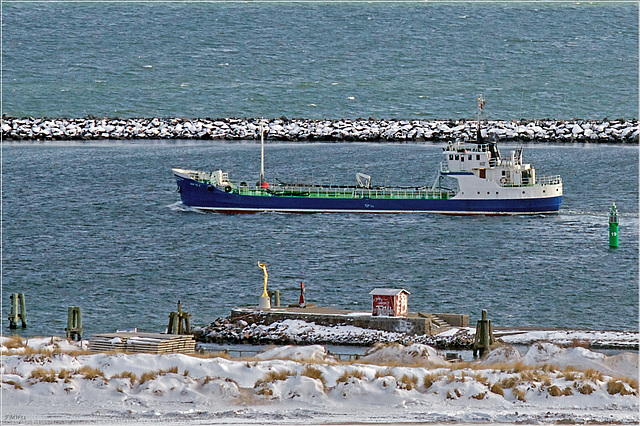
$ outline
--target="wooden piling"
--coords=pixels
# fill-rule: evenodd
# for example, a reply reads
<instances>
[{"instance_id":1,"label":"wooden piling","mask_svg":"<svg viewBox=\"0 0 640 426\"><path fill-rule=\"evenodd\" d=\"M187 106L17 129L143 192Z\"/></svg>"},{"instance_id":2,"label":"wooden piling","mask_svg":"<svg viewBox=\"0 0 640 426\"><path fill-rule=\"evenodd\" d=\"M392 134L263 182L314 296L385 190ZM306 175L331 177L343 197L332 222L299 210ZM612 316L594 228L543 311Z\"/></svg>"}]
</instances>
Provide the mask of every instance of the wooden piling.
<instances>
[{"instance_id":1,"label":"wooden piling","mask_svg":"<svg viewBox=\"0 0 640 426\"><path fill-rule=\"evenodd\" d=\"M82 338L82 330L81 309L78 307L68 307L68 317L66 331L66 337L70 339L81 340Z\"/></svg>"},{"instance_id":2,"label":"wooden piling","mask_svg":"<svg viewBox=\"0 0 640 426\"><path fill-rule=\"evenodd\" d=\"M21 321L22 328L27 328L27 323L26 302L24 293L12 293L10 297L11 303L11 307L9 317L9 329L16 329L17 327L18 321Z\"/></svg>"},{"instance_id":3,"label":"wooden piling","mask_svg":"<svg viewBox=\"0 0 640 426\"><path fill-rule=\"evenodd\" d=\"M180 301L178 301L177 306L177 312L171 312L169 316L169 324L167 330L167 334L190 334L190 318L191 314L182 311L182 306Z\"/></svg>"},{"instance_id":4,"label":"wooden piling","mask_svg":"<svg viewBox=\"0 0 640 426\"><path fill-rule=\"evenodd\" d=\"M473 347L473 355L475 359L478 355L483 356L495 342L493 331L493 327L490 320L487 319L487 311L482 309L481 320L478 320L476 330Z\"/></svg>"}]
</instances>

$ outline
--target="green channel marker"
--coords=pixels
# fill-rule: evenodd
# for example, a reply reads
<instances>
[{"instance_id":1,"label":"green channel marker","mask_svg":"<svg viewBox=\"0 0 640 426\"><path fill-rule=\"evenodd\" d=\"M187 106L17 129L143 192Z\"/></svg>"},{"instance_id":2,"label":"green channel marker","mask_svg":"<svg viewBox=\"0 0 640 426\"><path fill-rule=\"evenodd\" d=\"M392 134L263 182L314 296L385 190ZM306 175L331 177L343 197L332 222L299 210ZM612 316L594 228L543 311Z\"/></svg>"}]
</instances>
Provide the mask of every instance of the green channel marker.
<instances>
[{"instance_id":1,"label":"green channel marker","mask_svg":"<svg viewBox=\"0 0 640 426\"><path fill-rule=\"evenodd\" d=\"M611 208L609 218L609 237L610 247L619 247L618 236L618 231L619 227L618 218L618 213L614 202Z\"/></svg>"}]
</instances>

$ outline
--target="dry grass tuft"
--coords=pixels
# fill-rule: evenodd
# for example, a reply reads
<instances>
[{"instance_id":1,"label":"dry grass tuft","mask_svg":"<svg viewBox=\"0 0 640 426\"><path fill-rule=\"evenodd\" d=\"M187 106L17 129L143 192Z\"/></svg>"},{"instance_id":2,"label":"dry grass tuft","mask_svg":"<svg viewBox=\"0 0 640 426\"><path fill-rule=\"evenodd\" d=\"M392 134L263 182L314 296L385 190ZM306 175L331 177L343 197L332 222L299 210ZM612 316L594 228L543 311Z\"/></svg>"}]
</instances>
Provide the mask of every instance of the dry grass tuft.
<instances>
[{"instance_id":1,"label":"dry grass tuft","mask_svg":"<svg viewBox=\"0 0 640 426\"><path fill-rule=\"evenodd\" d=\"M475 395L472 395L472 399L473 398L477 400L483 400L485 397L487 393L485 392L480 393Z\"/></svg>"},{"instance_id":2,"label":"dry grass tuft","mask_svg":"<svg viewBox=\"0 0 640 426\"><path fill-rule=\"evenodd\" d=\"M563 375L564 380L567 381L575 381L577 377L577 373L574 371L565 371Z\"/></svg>"},{"instance_id":3,"label":"dry grass tuft","mask_svg":"<svg viewBox=\"0 0 640 426\"><path fill-rule=\"evenodd\" d=\"M362 380L365 376L364 372L363 371L358 369L355 369L350 371L346 370L343 373L336 381L336 383L346 383L351 377Z\"/></svg>"},{"instance_id":4,"label":"dry grass tuft","mask_svg":"<svg viewBox=\"0 0 640 426\"><path fill-rule=\"evenodd\" d=\"M425 389L429 389L431 387L433 383L437 382L442 376L440 374L434 373L429 373L424 376L423 381L423 385Z\"/></svg>"},{"instance_id":5,"label":"dry grass tuft","mask_svg":"<svg viewBox=\"0 0 640 426\"><path fill-rule=\"evenodd\" d=\"M157 374L160 376L163 376L167 374L178 374L178 368L177 366L173 366L166 370L159 369Z\"/></svg>"},{"instance_id":6,"label":"dry grass tuft","mask_svg":"<svg viewBox=\"0 0 640 426\"><path fill-rule=\"evenodd\" d=\"M449 391L447 391L446 398L449 399L457 399L461 397L462 395L462 393L456 388L454 388L452 393Z\"/></svg>"},{"instance_id":7,"label":"dry grass tuft","mask_svg":"<svg viewBox=\"0 0 640 426\"><path fill-rule=\"evenodd\" d=\"M403 374L399 381L399 384L402 389L411 390L416 388L417 386L418 379L416 376Z\"/></svg>"},{"instance_id":8,"label":"dry grass tuft","mask_svg":"<svg viewBox=\"0 0 640 426\"><path fill-rule=\"evenodd\" d=\"M153 371L149 371L145 373L144 373L140 376L139 383L139 385L141 385L150 380L154 380L157 376L157 373Z\"/></svg>"},{"instance_id":9,"label":"dry grass tuft","mask_svg":"<svg viewBox=\"0 0 640 426\"><path fill-rule=\"evenodd\" d=\"M557 385L553 385L549 387L548 386L547 390L550 395L556 397L562 395L562 391L560 389Z\"/></svg>"},{"instance_id":10,"label":"dry grass tuft","mask_svg":"<svg viewBox=\"0 0 640 426\"><path fill-rule=\"evenodd\" d=\"M525 395L526 394L525 390L517 387L514 387L512 391L514 397L518 400L524 402L526 402Z\"/></svg>"},{"instance_id":11,"label":"dry grass tuft","mask_svg":"<svg viewBox=\"0 0 640 426\"><path fill-rule=\"evenodd\" d=\"M206 384L215 379L219 379L219 377L212 377L208 375L201 379L202 381L201 386L205 386Z\"/></svg>"},{"instance_id":12,"label":"dry grass tuft","mask_svg":"<svg viewBox=\"0 0 640 426\"><path fill-rule=\"evenodd\" d=\"M604 375L602 372L592 369L588 369L584 371L584 378L596 381L603 381L604 379Z\"/></svg>"},{"instance_id":13,"label":"dry grass tuft","mask_svg":"<svg viewBox=\"0 0 640 426\"><path fill-rule=\"evenodd\" d=\"M495 394L502 396L504 396L504 391L502 387L499 383L495 383L490 387L490 391Z\"/></svg>"},{"instance_id":14,"label":"dry grass tuft","mask_svg":"<svg viewBox=\"0 0 640 426\"><path fill-rule=\"evenodd\" d=\"M374 378L380 378L385 377L394 376L391 368L387 368L383 370L377 370L374 376Z\"/></svg>"},{"instance_id":15,"label":"dry grass tuft","mask_svg":"<svg viewBox=\"0 0 640 426\"><path fill-rule=\"evenodd\" d=\"M573 394L573 389L572 391L571 387L567 386L562 392L562 395L565 396L572 396Z\"/></svg>"},{"instance_id":16,"label":"dry grass tuft","mask_svg":"<svg viewBox=\"0 0 640 426\"><path fill-rule=\"evenodd\" d=\"M46 382L53 383L57 382L56 372L52 369L36 368L30 373L29 379L33 379L38 382Z\"/></svg>"},{"instance_id":17,"label":"dry grass tuft","mask_svg":"<svg viewBox=\"0 0 640 426\"><path fill-rule=\"evenodd\" d=\"M133 384L136 382L137 378L136 374L132 372L128 371L122 371L122 372L111 377L114 378L127 378L129 379L131 384Z\"/></svg>"},{"instance_id":18,"label":"dry grass tuft","mask_svg":"<svg viewBox=\"0 0 640 426\"><path fill-rule=\"evenodd\" d=\"M545 372L549 373L550 372L554 372L558 371L558 369L555 365L551 364L544 364L540 369Z\"/></svg>"},{"instance_id":19,"label":"dry grass tuft","mask_svg":"<svg viewBox=\"0 0 640 426\"><path fill-rule=\"evenodd\" d=\"M323 387L326 387L326 381L323 375L322 371L315 367L308 364L302 372L300 376L304 376L309 377L313 379L318 380L322 383Z\"/></svg>"},{"instance_id":20,"label":"dry grass tuft","mask_svg":"<svg viewBox=\"0 0 640 426\"><path fill-rule=\"evenodd\" d=\"M579 393L589 395L595 391L595 388L589 384L587 383L583 383L576 386Z\"/></svg>"},{"instance_id":21,"label":"dry grass tuft","mask_svg":"<svg viewBox=\"0 0 640 426\"><path fill-rule=\"evenodd\" d=\"M73 373L70 371L65 369L61 369L57 377L62 380L65 382L63 383L68 383Z\"/></svg>"},{"instance_id":22,"label":"dry grass tuft","mask_svg":"<svg viewBox=\"0 0 640 426\"><path fill-rule=\"evenodd\" d=\"M8 349L15 349L23 347L25 347L27 341L23 339L23 338L16 334L14 334L5 341L3 345L5 347Z\"/></svg>"},{"instance_id":23,"label":"dry grass tuft","mask_svg":"<svg viewBox=\"0 0 640 426\"><path fill-rule=\"evenodd\" d=\"M280 381L285 380L289 377L297 375L293 371L285 369L278 371L273 370L266 373L264 377L256 381L254 388L265 384L272 383L276 381Z\"/></svg>"},{"instance_id":24,"label":"dry grass tuft","mask_svg":"<svg viewBox=\"0 0 640 426\"><path fill-rule=\"evenodd\" d=\"M520 376L513 376L503 379L500 383L501 387L506 389L513 388L522 382L521 381L519 377Z\"/></svg>"},{"instance_id":25,"label":"dry grass tuft","mask_svg":"<svg viewBox=\"0 0 640 426\"><path fill-rule=\"evenodd\" d=\"M607 382L607 392L612 395L618 394L618 392L621 396L630 395L636 395L639 393L637 388L638 384L637 380L633 379L623 378L614 378ZM629 390L625 384L625 383L631 385L629 386L633 389Z\"/></svg>"},{"instance_id":26,"label":"dry grass tuft","mask_svg":"<svg viewBox=\"0 0 640 426\"><path fill-rule=\"evenodd\" d=\"M468 377L470 377L477 382L482 384L486 386L488 385L488 378L479 373L474 373L476 374L472 374Z\"/></svg>"},{"instance_id":27,"label":"dry grass tuft","mask_svg":"<svg viewBox=\"0 0 640 426\"><path fill-rule=\"evenodd\" d=\"M14 389L17 389L20 390L24 388L18 382L11 380L5 380L7 381L2 381L3 384L14 386Z\"/></svg>"},{"instance_id":28,"label":"dry grass tuft","mask_svg":"<svg viewBox=\"0 0 640 426\"><path fill-rule=\"evenodd\" d=\"M84 379L88 380L92 380L101 379L106 382L107 380L104 374L101 370L87 366L82 366L73 373L82 375Z\"/></svg>"}]
</instances>

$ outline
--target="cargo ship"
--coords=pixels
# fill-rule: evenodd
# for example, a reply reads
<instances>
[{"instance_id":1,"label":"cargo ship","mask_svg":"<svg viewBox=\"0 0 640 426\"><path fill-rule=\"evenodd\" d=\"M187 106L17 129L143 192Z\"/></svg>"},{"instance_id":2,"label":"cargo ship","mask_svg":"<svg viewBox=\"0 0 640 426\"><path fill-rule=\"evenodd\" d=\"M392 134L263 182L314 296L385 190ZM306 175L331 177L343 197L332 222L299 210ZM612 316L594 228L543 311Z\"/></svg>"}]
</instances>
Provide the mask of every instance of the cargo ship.
<instances>
[{"instance_id":1,"label":"cargo ship","mask_svg":"<svg viewBox=\"0 0 640 426\"><path fill-rule=\"evenodd\" d=\"M411 187L371 186L371 177L357 172L355 185L340 186L278 182L269 184L264 178L264 162L260 178L254 183L230 180L228 173L221 170L210 172L173 168L183 205L197 209L225 213L283 212L292 213L414 213L420 212L454 214L482 214L486 215L531 214L557 212L561 205L563 193L561 176L537 176L533 166L523 163L523 152L522 148L510 152L508 156L502 158L495 142L484 143L478 130L478 139L475 143L451 142L443 149L444 160L432 185Z\"/></svg>"},{"instance_id":2,"label":"cargo ship","mask_svg":"<svg viewBox=\"0 0 640 426\"><path fill-rule=\"evenodd\" d=\"M523 163L523 149L519 148L502 158L495 142L484 142L480 128L480 113L484 104L481 94L478 100L478 124L476 140L472 142L451 141L443 149L444 158L432 185L410 187L394 186L371 186L371 176L357 172L355 185L340 186L331 184L325 185L278 182L269 184L264 178L264 132L260 130L262 145L262 160L260 177L255 184L231 180L228 173L221 170L211 172L173 168L173 172L183 204L197 209L225 213L283 212L290 213L438 213L459 215L470 214L499 215L551 213L559 210L564 195L561 176L537 176L533 166Z\"/></svg>"}]
</instances>

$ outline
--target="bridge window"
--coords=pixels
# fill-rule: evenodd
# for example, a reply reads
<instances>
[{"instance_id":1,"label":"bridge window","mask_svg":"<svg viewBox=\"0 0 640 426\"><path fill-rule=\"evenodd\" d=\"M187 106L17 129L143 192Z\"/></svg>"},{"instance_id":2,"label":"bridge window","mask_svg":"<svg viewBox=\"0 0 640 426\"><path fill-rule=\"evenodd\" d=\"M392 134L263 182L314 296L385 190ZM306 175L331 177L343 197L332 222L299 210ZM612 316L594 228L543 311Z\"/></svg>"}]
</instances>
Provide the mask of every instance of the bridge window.
<instances>
[{"instance_id":1,"label":"bridge window","mask_svg":"<svg viewBox=\"0 0 640 426\"><path fill-rule=\"evenodd\" d=\"M472 155L468 155L468 160L472 160Z\"/></svg>"},{"instance_id":2,"label":"bridge window","mask_svg":"<svg viewBox=\"0 0 640 426\"><path fill-rule=\"evenodd\" d=\"M453 160L454 157L451 153L449 156L449 160Z\"/></svg>"}]
</instances>

